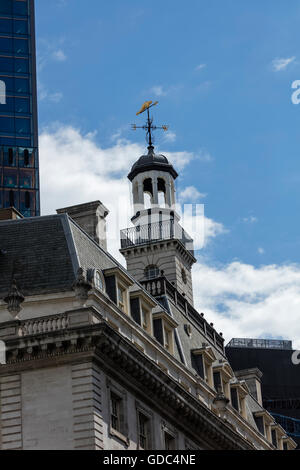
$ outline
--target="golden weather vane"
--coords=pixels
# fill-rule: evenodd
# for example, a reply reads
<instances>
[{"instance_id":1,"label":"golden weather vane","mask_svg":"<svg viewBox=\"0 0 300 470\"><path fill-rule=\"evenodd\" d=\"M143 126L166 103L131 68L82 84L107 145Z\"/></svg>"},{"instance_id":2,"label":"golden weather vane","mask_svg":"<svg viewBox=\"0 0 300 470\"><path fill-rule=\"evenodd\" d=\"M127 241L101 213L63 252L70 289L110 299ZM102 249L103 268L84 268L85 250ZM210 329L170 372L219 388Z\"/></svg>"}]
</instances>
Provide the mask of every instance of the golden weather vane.
<instances>
[{"instance_id":1,"label":"golden weather vane","mask_svg":"<svg viewBox=\"0 0 300 470\"><path fill-rule=\"evenodd\" d=\"M142 106L139 112L136 113L137 116L147 111L147 120L145 125L143 126L137 126L136 124L132 124L132 129L135 130L140 129L144 129L146 132L146 137L149 147L153 147L153 140L152 131L159 129L161 129L168 132L169 126L163 125L159 127L153 125L153 118L150 117L150 113L149 111L152 107L157 105L158 101L154 102L150 101L146 101Z\"/></svg>"}]
</instances>

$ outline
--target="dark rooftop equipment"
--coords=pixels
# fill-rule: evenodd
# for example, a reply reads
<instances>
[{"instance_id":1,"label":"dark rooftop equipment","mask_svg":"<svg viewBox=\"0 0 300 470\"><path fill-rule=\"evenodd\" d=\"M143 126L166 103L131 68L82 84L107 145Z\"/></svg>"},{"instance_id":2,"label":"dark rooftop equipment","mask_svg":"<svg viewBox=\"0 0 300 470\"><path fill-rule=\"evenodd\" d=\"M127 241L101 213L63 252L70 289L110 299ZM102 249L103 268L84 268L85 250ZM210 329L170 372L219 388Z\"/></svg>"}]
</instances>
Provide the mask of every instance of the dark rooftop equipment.
<instances>
[{"instance_id":1,"label":"dark rooftop equipment","mask_svg":"<svg viewBox=\"0 0 300 470\"><path fill-rule=\"evenodd\" d=\"M237 338L233 338L226 346L228 348L248 348L269 349L288 350L292 350L292 341L287 340L263 339L238 338Z\"/></svg>"}]
</instances>

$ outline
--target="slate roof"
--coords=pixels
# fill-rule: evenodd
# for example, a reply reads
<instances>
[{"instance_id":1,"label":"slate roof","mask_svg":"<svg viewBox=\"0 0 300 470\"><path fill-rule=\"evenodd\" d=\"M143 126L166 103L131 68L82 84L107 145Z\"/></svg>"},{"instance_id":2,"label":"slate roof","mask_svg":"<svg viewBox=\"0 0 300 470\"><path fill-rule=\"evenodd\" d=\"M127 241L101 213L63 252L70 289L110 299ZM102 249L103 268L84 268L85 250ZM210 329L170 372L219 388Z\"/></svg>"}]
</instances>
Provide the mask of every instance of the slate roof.
<instances>
[{"instance_id":1,"label":"slate roof","mask_svg":"<svg viewBox=\"0 0 300 470\"><path fill-rule=\"evenodd\" d=\"M0 221L0 297L8 293L13 276L21 292L26 296L30 295L69 290L74 281L76 269L72 259L72 252L69 246L70 228L67 217L63 215L48 216L16 220Z\"/></svg>"}]
</instances>

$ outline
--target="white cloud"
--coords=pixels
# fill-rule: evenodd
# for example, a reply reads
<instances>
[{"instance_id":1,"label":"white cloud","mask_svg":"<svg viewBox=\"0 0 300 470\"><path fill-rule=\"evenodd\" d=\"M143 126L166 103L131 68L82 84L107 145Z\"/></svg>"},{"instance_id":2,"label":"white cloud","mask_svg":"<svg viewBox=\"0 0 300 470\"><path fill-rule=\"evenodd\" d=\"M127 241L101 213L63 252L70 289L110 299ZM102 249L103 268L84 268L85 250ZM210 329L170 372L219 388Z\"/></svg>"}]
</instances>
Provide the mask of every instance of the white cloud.
<instances>
[{"instance_id":1,"label":"white cloud","mask_svg":"<svg viewBox=\"0 0 300 470\"><path fill-rule=\"evenodd\" d=\"M57 208L99 199L111 210L108 219L108 245L113 254L120 259L118 252L119 244L119 229L127 227L132 214L130 203L130 185L126 177L132 165L145 151L144 146L124 139L118 139L108 148L101 148L95 140L95 132L84 135L78 130L72 127L58 124L45 129L40 136L40 161L42 213L47 214L54 213ZM197 156L191 152L168 152L164 153L179 171ZM221 225L209 219L205 219L205 242L222 232Z\"/></svg>"},{"instance_id":2,"label":"white cloud","mask_svg":"<svg viewBox=\"0 0 300 470\"><path fill-rule=\"evenodd\" d=\"M167 93L168 92L164 90L162 86L156 86L152 87L150 91L153 93L154 93L154 95L158 97L165 96Z\"/></svg>"},{"instance_id":3,"label":"white cloud","mask_svg":"<svg viewBox=\"0 0 300 470\"><path fill-rule=\"evenodd\" d=\"M57 49L59 50L53 51L52 55L53 59L59 62L63 62L66 61L67 57L62 49Z\"/></svg>"},{"instance_id":4,"label":"white cloud","mask_svg":"<svg viewBox=\"0 0 300 470\"><path fill-rule=\"evenodd\" d=\"M269 337L290 339L294 341L294 347L300 348L300 265L294 265L279 266L275 265L263 266L258 268L239 262L234 262L225 266L213 267L201 262L194 267L194 292L196 308L205 313L209 321L213 321L219 331L223 332L227 342L233 337Z\"/></svg>"},{"instance_id":5,"label":"white cloud","mask_svg":"<svg viewBox=\"0 0 300 470\"><path fill-rule=\"evenodd\" d=\"M185 190L180 191L179 196L179 200L181 200L183 202L193 202L197 201L202 198L206 197L206 194L201 193L193 186L189 186L184 189Z\"/></svg>"},{"instance_id":6,"label":"white cloud","mask_svg":"<svg viewBox=\"0 0 300 470\"><path fill-rule=\"evenodd\" d=\"M288 65L295 61L296 57L294 55L293 57L285 58L276 58L272 61L272 65L273 69L275 72L282 71L286 69Z\"/></svg>"},{"instance_id":7,"label":"white cloud","mask_svg":"<svg viewBox=\"0 0 300 470\"><path fill-rule=\"evenodd\" d=\"M169 130L165 133L164 134L164 140L165 142L169 142L171 143L175 142L177 137L175 132L169 131Z\"/></svg>"},{"instance_id":8,"label":"white cloud","mask_svg":"<svg viewBox=\"0 0 300 470\"><path fill-rule=\"evenodd\" d=\"M38 95L39 101L49 101L55 103L56 103L60 102L63 98L63 93L59 92L53 92L49 91L41 81L38 81Z\"/></svg>"},{"instance_id":9,"label":"white cloud","mask_svg":"<svg viewBox=\"0 0 300 470\"><path fill-rule=\"evenodd\" d=\"M251 216L243 218L243 222L251 224L254 223L258 222L258 218L254 216Z\"/></svg>"},{"instance_id":10,"label":"white cloud","mask_svg":"<svg viewBox=\"0 0 300 470\"><path fill-rule=\"evenodd\" d=\"M204 70L202 69L206 68L207 65L204 63L197 65L195 69L197 71Z\"/></svg>"},{"instance_id":11,"label":"white cloud","mask_svg":"<svg viewBox=\"0 0 300 470\"><path fill-rule=\"evenodd\" d=\"M258 251L259 254L264 254L265 252L264 248L260 247L259 247L257 251Z\"/></svg>"},{"instance_id":12,"label":"white cloud","mask_svg":"<svg viewBox=\"0 0 300 470\"><path fill-rule=\"evenodd\" d=\"M158 85L154 86L148 91L153 94L157 97L159 98L160 97L168 95L172 93L175 93L182 89L182 86L180 85L174 85L167 87L167 88L161 85Z\"/></svg>"}]
</instances>

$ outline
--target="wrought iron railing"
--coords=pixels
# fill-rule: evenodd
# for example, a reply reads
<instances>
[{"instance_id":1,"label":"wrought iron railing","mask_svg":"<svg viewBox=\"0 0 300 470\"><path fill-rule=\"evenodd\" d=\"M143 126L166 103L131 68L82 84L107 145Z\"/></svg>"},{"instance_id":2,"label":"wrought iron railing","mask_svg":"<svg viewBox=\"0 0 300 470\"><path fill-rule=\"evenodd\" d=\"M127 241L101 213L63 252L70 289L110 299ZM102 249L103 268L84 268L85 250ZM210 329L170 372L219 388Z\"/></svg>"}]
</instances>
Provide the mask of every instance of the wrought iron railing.
<instances>
[{"instance_id":1,"label":"wrought iron railing","mask_svg":"<svg viewBox=\"0 0 300 470\"><path fill-rule=\"evenodd\" d=\"M217 347L224 353L224 338L219 334L216 331L203 317L203 316L196 311L191 304L187 301L185 297L181 295L173 285L163 276L158 278L142 281L140 282L146 290L154 297L159 297L163 295L166 295L173 300L180 310L181 310L188 316L194 320L200 328L206 337Z\"/></svg>"},{"instance_id":2,"label":"wrought iron railing","mask_svg":"<svg viewBox=\"0 0 300 470\"><path fill-rule=\"evenodd\" d=\"M180 225L172 220L158 222L142 225L121 230L121 249L138 245L145 244L158 240L176 239L180 241L189 251L193 252L193 240Z\"/></svg>"}]
</instances>

